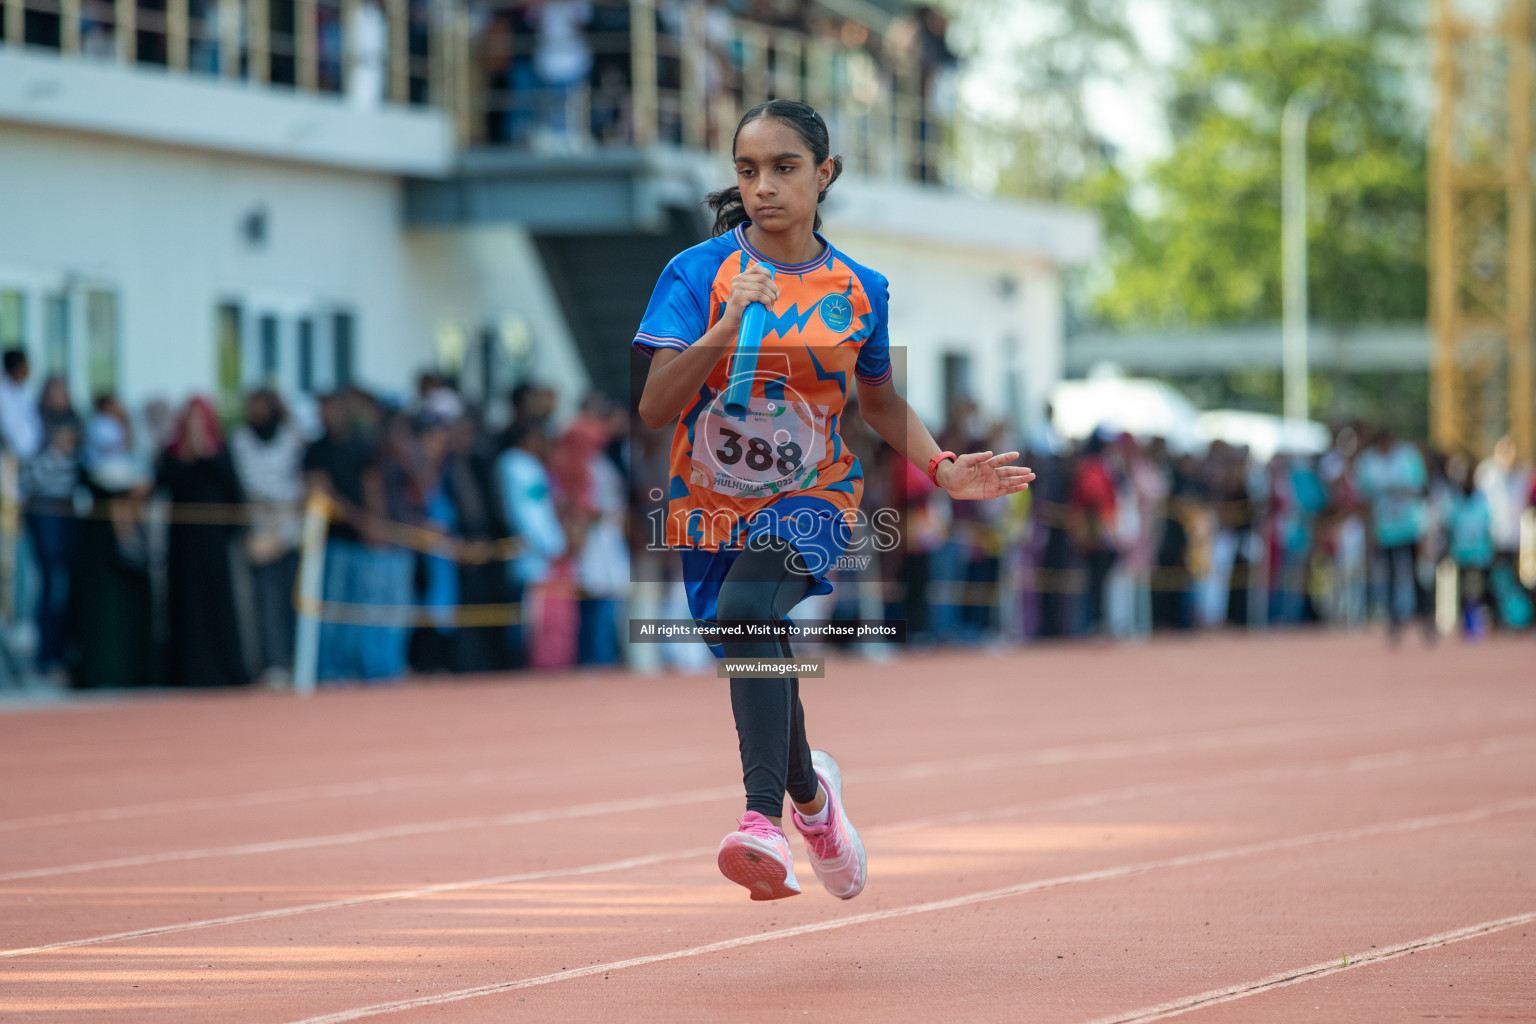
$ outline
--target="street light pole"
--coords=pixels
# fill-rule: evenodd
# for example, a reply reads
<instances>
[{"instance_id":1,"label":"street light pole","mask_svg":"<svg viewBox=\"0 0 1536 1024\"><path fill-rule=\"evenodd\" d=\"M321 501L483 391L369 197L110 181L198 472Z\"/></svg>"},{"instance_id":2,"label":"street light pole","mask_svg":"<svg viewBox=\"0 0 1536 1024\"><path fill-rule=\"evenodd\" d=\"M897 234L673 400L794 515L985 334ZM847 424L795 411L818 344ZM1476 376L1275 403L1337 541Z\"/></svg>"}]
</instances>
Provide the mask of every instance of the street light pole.
<instances>
[{"instance_id":1,"label":"street light pole","mask_svg":"<svg viewBox=\"0 0 1536 1024\"><path fill-rule=\"evenodd\" d=\"M1288 422L1303 423L1308 419L1308 324L1306 208L1306 137L1308 124L1317 102L1316 91L1310 86L1303 86L1291 95L1284 106L1281 122L1282 169L1282 356L1284 417Z\"/></svg>"}]
</instances>

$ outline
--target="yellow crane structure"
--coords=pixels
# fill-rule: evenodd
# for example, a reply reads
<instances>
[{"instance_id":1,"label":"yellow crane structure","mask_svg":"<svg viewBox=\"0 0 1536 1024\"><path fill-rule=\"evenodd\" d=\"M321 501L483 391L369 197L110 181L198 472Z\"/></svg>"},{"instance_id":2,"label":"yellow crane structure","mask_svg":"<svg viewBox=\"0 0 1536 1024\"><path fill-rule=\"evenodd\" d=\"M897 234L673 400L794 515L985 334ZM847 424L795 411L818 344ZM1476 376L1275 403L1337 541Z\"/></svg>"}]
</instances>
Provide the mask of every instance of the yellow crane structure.
<instances>
[{"instance_id":1,"label":"yellow crane structure","mask_svg":"<svg viewBox=\"0 0 1536 1024\"><path fill-rule=\"evenodd\" d=\"M1431 127L1429 153L1429 314L1433 342L1430 416L1432 440L1442 451L1486 455L1502 434L1512 435L1524 460L1536 455L1533 434L1532 369L1531 0L1433 0L1431 31L1437 104Z\"/></svg>"}]
</instances>

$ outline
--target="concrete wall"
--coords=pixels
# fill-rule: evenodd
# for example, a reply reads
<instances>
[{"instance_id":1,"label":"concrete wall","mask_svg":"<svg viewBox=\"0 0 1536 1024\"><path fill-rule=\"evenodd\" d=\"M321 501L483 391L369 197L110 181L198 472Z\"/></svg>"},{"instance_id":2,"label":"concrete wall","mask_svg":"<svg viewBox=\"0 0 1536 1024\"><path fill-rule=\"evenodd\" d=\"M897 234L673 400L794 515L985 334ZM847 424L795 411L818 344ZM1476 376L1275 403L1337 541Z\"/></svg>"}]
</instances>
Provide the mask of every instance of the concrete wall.
<instances>
[{"instance_id":1,"label":"concrete wall","mask_svg":"<svg viewBox=\"0 0 1536 1024\"><path fill-rule=\"evenodd\" d=\"M416 337L443 338L446 330L471 343L486 326L497 335L499 374L493 374L493 396L504 399L507 386L517 379L532 378L559 391L562 412L569 412L588 390L590 380L528 229L516 224L486 224L465 227L411 229L405 239L412 266L411 334ZM476 377L478 369L470 366L465 373L466 390L479 393L485 384Z\"/></svg>"},{"instance_id":2,"label":"concrete wall","mask_svg":"<svg viewBox=\"0 0 1536 1024\"><path fill-rule=\"evenodd\" d=\"M356 376L367 384L397 389L408 387L413 371L431 357L431 339L420 334L410 307L413 268L401 224L399 179L391 175L315 167L0 122L0 289L19 282L31 289L29 345L37 362L41 354L41 294L101 287L116 292L119 323L119 390L131 401L212 390L216 383L215 309L220 302L238 300L251 312L267 308L289 319L299 311L352 310L356 319ZM265 241L255 244L243 234L243 225L256 211L264 211ZM285 335L283 359L291 367L294 340ZM77 337L75 368L82 367Z\"/></svg>"},{"instance_id":3,"label":"concrete wall","mask_svg":"<svg viewBox=\"0 0 1536 1024\"><path fill-rule=\"evenodd\" d=\"M904 394L935 433L945 423L944 366L947 352L969 356L971 394L989 418L1021 414L1026 428L1038 427L1048 393L1062 374L1062 318L1059 273L1053 265L1018 255L954 247L842 228L829 221L827 236L852 258L884 274L890 282L891 344L905 349L906 375Z\"/></svg>"},{"instance_id":4,"label":"concrete wall","mask_svg":"<svg viewBox=\"0 0 1536 1024\"><path fill-rule=\"evenodd\" d=\"M446 173L454 156L452 125L443 110L384 105L366 109L349 106L341 96L310 94L148 67L130 66L42 50L0 47L0 121L62 127L143 140L363 170L428 175Z\"/></svg>"},{"instance_id":5,"label":"concrete wall","mask_svg":"<svg viewBox=\"0 0 1536 1024\"><path fill-rule=\"evenodd\" d=\"M199 148L149 140L144 131L75 130L66 116L47 127L11 120L3 90L16 84L0 72L0 289L21 287L29 293L29 346L42 366L45 296L70 295L77 396L86 399L83 295L98 288L116 294L120 391L131 402L216 390L220 365L216 311L222 303L238 302L245 314L243 385L259 381L262 318L278 324L279 380L290 392L296 385L300 324L312 322L316 347L328 354L332 316L345 310L355 318L354 379L405 396L418 369L437 363L444 349L473 347L488 327L507 351L490 393L500 393L513 377L532 376L555 385L572 401L588 388L587 376L526 226L511 221L410 227L405 222L402 180L393 169L342 167L322 155L279 160L230 152L213 137ZM891 279L892 344L906 349L906 393L935 430L944 422L944 356L953 352L969 358L970 391L990 416L1010 416L1020 428L1034 428L1063 367L1060 268L1090 259L1099 245L1099 225L1087 214L1053 207L989 201L907 185L851 180L839 183L825 208L828 235L838 246ZM230 119L238 119L244 100L222 83L162 82L184 99L197 87L221 90ZM78 75L115 74L139 87L138 70L80 68L54 57L38 57ZM315 390L331 387L333 370L324 354L316 367ZM28 103L49 99L48 90L20 90Z\"/></svg>"},{"instance_id":6,"label":"concrete wall","mask_svg":"<svg viewBox=\"0 0 1536 1024\"><path fill-rule=\"evenodd\" d=\"M1282 326L1276 323L1155 332L1086 332L1070 338L1066 348L1068 374L1083 376L1099 363L1111 363L1132 374L1181 374L1282 369ZM1426 324L1422 321L1380 324L1341 324L1318 321L1308 325L1308 358L1311 369L1345 372L1426 372L1431 364L1432 346Z\"/></svg>"},{"instance_id":7,"label":"concrete wall","mask_svg":"<svg viewBox=\"0 0 1536 1024\"><path fill-rule=\"evenodd\" d=\"M243 380L248 387L260 380L260 318L268 314L278 321L281 383L290 394L297 389L297 321L308 317L315 324L316 391L332 387L330 316L343 309L355 315L355 377L361 384L405 397L418 371L439 361L447 331L471 344L489 326L517 350L503 354L500 365L558 386L567 409L586 392L588 380L529 233L517 224L406 230L402 224L399 178L210 153L0 123L0 289L28 292L28 346L39 372L45 367L43 297L64 292L75 297L72 360L77 401L90 399L84 376L86 352L81 294L101 288L117 294L119 391L130 403L215 391L218 381L216 310L221 303L238 302L245 312ZM255 245L244 234L247 218L264 210L266 241Z\"/></svg>"},{"instance_id":8,"label":"concrete wall","mask_svg":"<svg viewBox=\"0 0 1536 1024\"><path fill-rule=\"evenodd\" d=\"M1064 371L1062 269L1091 261L1101 248L1102 228L1095 215L1065 207L979 197L900 182L853 179L837 182L824 207L827 236L851 257L883 273L891 281L891 343L907 349L907 398L933 430L942 426L945 414L945 355L968 356L970 393L988 418L1007 418L1019 432L1033 433L1043 426L1045 402Z\"/></svg>"}]
</instances>

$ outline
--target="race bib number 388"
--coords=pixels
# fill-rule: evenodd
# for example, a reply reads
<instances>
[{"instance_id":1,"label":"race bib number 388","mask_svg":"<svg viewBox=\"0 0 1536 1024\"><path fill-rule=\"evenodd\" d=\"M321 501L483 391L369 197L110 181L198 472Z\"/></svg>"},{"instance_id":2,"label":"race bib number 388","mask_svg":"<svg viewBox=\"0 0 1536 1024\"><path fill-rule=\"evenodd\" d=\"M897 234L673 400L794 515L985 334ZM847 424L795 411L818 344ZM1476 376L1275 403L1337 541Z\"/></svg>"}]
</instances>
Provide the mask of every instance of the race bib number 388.
<instances>
[{"instance_id":1,"label":"race bib number 388","mask_svg":"<svg viewBox=\"0 0 1536 1024\"><path fill-rule=\"evenodd\" d=\"M826 453L830 409L796 399L787 389L785 399L751 398L744 416L726 413L724 392L718 394L697 419L693 446L690 486L745 498L768 497L806 487Z\"/></svg>"}]
</instances>

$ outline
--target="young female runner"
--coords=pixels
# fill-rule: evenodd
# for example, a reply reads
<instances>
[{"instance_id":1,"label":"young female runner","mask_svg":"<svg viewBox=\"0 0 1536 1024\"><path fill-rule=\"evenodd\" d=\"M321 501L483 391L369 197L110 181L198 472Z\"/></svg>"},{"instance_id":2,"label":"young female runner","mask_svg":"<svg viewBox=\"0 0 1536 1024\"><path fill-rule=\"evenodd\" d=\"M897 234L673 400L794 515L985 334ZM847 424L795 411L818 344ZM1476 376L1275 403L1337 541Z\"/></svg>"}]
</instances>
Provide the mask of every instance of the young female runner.
<instances>
[{"instance_id":1,"label":"young female runner","mask_svg":"<svg viewBox=\"0 0 1536 1024\"><path fill-rule=\"evenodd\" d=\"M841 157L830 157L827 126L817 111L798 101L774 100L751 109L738 124L732 149L738 184L707 197L716 217L714 237L675 256L659 279L633 345L652 358L638 412L655 430L679 416L670 455L666 544L680 548L690 608L696 619L723 625L780 621L805 596L832 592L825 573L848 545L862 492L862 470L837 431L851 377L857 381L861 417L900 454L920 466L953 498L984 499L1025 489L1035 474L1012 463L1019 453L944 453L890 381L886 278L844 256L821 236L817 207L841 171ZM796 678L731 678L730 689L747 797L745 815L718 848L719 869L761 901L800 893L781 817L786 790L817 876L831 894L848 900L863 890L866 874L864 848L843 808L841 772L833 757L808 745ZM742 315L756 301L767 306L766 328L745 408L727 409L725 402ZM731 659L789 655L788 642L741 635L711 646Z\"/></svg>"}]
</instances>

